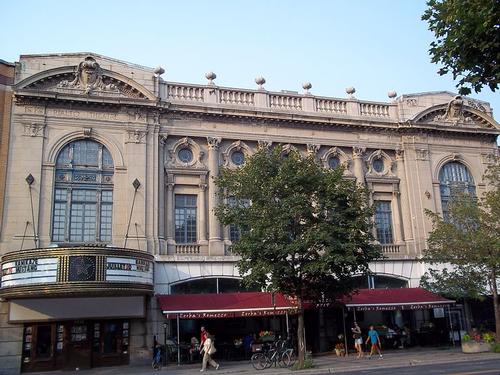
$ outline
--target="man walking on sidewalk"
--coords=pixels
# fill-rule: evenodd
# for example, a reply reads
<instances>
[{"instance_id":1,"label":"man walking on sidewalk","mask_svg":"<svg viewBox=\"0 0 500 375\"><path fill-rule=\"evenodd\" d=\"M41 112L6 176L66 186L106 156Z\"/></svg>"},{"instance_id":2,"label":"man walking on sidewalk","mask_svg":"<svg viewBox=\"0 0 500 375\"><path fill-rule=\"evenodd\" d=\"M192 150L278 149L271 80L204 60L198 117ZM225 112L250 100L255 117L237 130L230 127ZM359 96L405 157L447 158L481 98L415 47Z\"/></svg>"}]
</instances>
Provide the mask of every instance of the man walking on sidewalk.
<instances>
[{"instance_id":1,"label":"man walking on sidewalk","mask_svg":"<svg viewBox=\"0 0 500 375\"><path fill-rule=\"evenodd\" d=\"M379 335L377 331L375 330L373 325L370 325L370 329L368 332L368 337L366 341L366 345L370 340L371 342L371 350L368 358L371 359L372 355L376 349L378 353L380 358L382 359L383 357L380 349L381 345Z\"/></svg>"}]
</instances>

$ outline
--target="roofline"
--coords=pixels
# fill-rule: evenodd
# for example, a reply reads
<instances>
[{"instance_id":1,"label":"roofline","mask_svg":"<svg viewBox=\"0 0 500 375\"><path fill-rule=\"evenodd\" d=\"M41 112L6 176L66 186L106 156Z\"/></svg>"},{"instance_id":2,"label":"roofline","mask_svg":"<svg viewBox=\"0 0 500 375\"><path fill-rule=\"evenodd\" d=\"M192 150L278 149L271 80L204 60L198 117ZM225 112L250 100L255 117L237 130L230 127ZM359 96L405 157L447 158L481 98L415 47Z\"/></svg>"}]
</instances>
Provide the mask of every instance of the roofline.
<instances>
[{"instance_id":1,"label":"roofline","mask_svg":"<svg viewBox=\"0 0 500 375\"><path fill-rule=\"evenodd\" d=\"M67 57L92 56L97 57L101 59L111 60L112 61L123 64L140 69L148 70L152 72L154 71L154 68L142 65L129 62L93 52L73 52L71 53L59 53L37 54L24 54L20 55L20 60L24 58L48 57Z\"/></svg>"},{"instance_id":2,"label":"roofline","mask_svg":"<svg viewBox=\"0 0 500 375\"><path fill-rule=\"evenodd\" d=\"M0 59L0 63L3 64L8 65L14 67L15 67L15 63L9 62L2 59Z\"/></svg>"}]
</instances>

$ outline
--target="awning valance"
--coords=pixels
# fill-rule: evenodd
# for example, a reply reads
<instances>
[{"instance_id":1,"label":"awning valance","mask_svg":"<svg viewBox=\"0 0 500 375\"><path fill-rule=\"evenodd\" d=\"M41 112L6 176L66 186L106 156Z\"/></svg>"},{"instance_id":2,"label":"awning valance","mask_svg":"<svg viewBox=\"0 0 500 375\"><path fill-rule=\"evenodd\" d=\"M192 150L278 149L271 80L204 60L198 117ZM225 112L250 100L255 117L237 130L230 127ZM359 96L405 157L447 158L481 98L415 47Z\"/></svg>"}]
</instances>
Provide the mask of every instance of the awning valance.
<instances>
[{"instance_id":1,"label":"awning valance","mask_svg":"<svg viewBox=\"0 0 500 375\"><path fill-rule=\"evenodd\" d=\"M164 295L158 295L157 298L163 313L168 318L194 319L211 318L221 318L244 317L265 316L282 315L288 312L294 313L296 308L289 299L281 294L277 293L261 292L244 292L240 293L204 294Z\"/></svg>"},{"instance_id":2,"label":"awning valance","mask_svg":"<svg viewBox=\"0 0 500 375\"><path fill-rule=\"evenodd\" d=\"M435 308L448 306L455 302L421 288L395 288L393 289L360 289L358 292L343 298L343 303L349 310L364 311L410 310L414 310Z\"/></svg>"}]
</instances>

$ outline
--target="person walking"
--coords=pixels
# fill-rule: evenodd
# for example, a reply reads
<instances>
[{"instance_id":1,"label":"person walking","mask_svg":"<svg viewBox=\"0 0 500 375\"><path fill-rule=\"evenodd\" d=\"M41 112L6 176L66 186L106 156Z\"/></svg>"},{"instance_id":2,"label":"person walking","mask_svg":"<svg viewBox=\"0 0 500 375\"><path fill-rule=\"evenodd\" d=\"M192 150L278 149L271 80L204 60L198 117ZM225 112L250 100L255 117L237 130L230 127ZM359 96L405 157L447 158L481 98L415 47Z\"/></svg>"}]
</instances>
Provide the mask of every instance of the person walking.
<instances>
[{"instance_id":1,"label":"person walking","mask_svg":"<svg viewBox=\"0 0 500 375\"><path fill-rule=\"evenodd\" d=\"M202 368L199 372L203 372L207 369L207 364L209 364L215 368L217 371L219 368L219 364L212 359L211 356L212 355L216 352L216 348L215 348L212 336L206 331L206 338L202 347L200 354L203 353Z\"/></svg>"},{"instance_id":2,"label":"person walking","mask_svg":"<svg viewBox=\"0 0 500 375\"><path fill-rule=\"evenodd\" d=\"M363 351L362 347L363 343L362 333L360 328L357 322L354 322L354 327L350 328L353 334L354 342L356 351L357 349L357 358L359 358L363 357Z\"/></svg>"},{"instance_id":3,"label":"person walking","mask_svg":"<svg viewBox=\"0 0 500 375\"><path fill-rule=\"evenodd\" d=\"M370 340L371 342L371 348L369 356L370 360L375 350L377 350L378 353L380 358L382 359L383 357L381 353L381 348L380 350L381 345L379 335L377 331L375 330L373 325L370 325L370 329L368 332L368 337L366 341L366 345Z\"/></svg>"}]
</instances>

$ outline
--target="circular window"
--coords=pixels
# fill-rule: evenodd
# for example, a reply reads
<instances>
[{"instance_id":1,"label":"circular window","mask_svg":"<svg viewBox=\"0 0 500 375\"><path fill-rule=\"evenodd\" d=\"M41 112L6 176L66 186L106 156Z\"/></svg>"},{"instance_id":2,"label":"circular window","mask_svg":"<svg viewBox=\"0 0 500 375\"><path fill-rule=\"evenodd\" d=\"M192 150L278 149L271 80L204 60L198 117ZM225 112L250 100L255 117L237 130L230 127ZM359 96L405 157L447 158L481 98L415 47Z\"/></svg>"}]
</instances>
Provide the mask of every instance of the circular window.
<instances>
[{"instance_id":1,"label":"circular window","mask_svg":"<svg viewBox=\"0 0 500 375\"><path fill-rule=\"evenodd\" d=\"M328 164L331 169L336 169L340 164L340 160L337 156L333 156L328 159Z\"/></svg>"},{"instance_id":2,"label":"circular window","mask_svg":"<svg viewBox=\"0 0 500 375\"><path fill-rule=\"evenodd\" d=\"M239 166L243 164L244 164L245 158L245 156L243 152L239 151L234 151L231 155L231 160L235 165Z\"/></svg>"},{"instance_id":3,"label":"circular window","mask_svg":"<svg viewBox=\"0 0 500 375\"><path fill-rule=\"evenodd\" d=\"M374 160L373 161L372 165L374 170L379 173L383 172L384 168L384 163L383 159L379 158L378 158Z\"/></svg>"},{"instance_id":4,"label":"circular window","mask_svg":"<svg viewBox=\"0 0 500 375\"><path fill-rule=\"evenodd\" d=\"M192 151L188 148L182 148L178 153L178 157L180 161L184 163L188 163L192 161L193 159L193 155Z\"/></svg>"}]
</instances>

